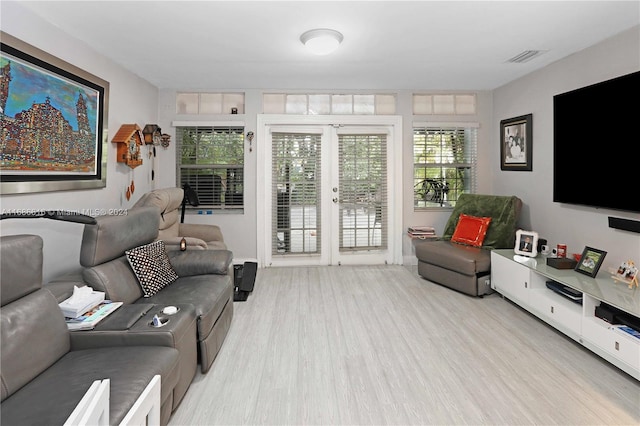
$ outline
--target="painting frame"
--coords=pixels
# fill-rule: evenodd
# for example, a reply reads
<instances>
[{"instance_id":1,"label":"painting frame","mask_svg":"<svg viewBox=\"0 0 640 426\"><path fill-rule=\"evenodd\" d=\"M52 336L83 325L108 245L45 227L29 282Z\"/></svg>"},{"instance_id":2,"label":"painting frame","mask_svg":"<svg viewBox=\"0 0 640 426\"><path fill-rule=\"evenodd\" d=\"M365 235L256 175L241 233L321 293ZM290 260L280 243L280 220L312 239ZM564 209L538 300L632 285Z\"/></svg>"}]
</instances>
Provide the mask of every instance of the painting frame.
<instances>
[{"instance_id":1,"label":"painting frame","mask_svg":"<svg viewBox=\"0 0 640 426\"><path fill-rule=\"evenodd\" d=\"M536 257L538 253L537 249L539 237L538 232L519 229L516 232L516 239L514 247L514 252L519 255L531 257Z\"/></svg>"},{"instance_id":2,"label":"painting frame","mask_svg":"<svg viewBox=\"0 0 640 426\"><path fill-rule=\"evenodd\" d=\"M520 116L502 120L500 122L500 160L501 170L506 171L532 171L532 146L533 142L532 133L532 113Z\"/></svg>"},{"instance_id":3,"label":"painting frame","mask_svg":"<svg viewBox=\"0 0 640 426\"><path fill-rule=\"evenodd\" d=\"M109 88L108 82L82 69L1 31L0 58L2 86L2 136L0 140L0 194L16 194L106 188ZM24 117L29 117L30 121L40 120L39 126L31 126ZM16 99L24 100L23 104L10 105ZM70 108L75 106L75 116L69 113ZM73 89L75 98L67 96Z\"/></svg>"},{"instance_id":4,"label":"painting frame","mask_svg":"<svg viewBox=\"0 0 640 426\"><path fill-rule=\"evenodd\" d=\"M603 262L607 252L602 250L587 246L585 246L580 259L574 269L575 271L589 276L595 278Z\"/></svg>"}]
</instances>

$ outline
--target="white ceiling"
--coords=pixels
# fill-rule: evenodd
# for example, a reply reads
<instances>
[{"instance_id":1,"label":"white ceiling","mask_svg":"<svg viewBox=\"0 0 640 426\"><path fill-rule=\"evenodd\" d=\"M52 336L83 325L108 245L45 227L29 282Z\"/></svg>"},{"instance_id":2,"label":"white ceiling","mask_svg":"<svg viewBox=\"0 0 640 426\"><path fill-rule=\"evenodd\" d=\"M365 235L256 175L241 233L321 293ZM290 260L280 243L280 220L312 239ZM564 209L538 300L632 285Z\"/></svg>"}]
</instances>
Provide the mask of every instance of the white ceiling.
<instances>
[{"instance_id":1,"label":"white ceiling","mask_svg":"<svg viewBox=\"0 0 640 426\"><path fill-rule=\"evenodd\" d=\"M237 1L24 1L20 2L50 22L158 87L185 90L210 89L301 89L306 90L371 89L491 90L632 27L640 24L640 1L632 1L322 1ZM344 40L339 50L328 56L315 56L305 50L298 37L307 30L322 27L331 28L343 32ZM547 52L526 63L508 63L508 59L526 50L542 50Z\"/></svg>"}]
</instances>

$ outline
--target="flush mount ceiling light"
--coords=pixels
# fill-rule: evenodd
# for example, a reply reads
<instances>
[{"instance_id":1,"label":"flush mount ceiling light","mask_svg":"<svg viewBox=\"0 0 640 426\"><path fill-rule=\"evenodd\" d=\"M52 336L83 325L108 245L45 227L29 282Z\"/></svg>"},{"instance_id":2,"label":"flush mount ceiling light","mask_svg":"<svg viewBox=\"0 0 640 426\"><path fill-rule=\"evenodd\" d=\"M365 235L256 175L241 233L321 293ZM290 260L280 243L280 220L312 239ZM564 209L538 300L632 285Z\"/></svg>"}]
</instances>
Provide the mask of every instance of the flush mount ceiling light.
<instances>
[{"instance_id":1,"label":"flush mount ceiling light","mask_svg":"<svg viewBox=\"0 0 640 426\"><path fill-rule=\"evenodd\" d=\"M301 42L313 53L317 55L326 55L337 49L343 39L343 35L337 31L329 29L313 29L302 34L300 38Z\"/></svg>"}]
</instances>

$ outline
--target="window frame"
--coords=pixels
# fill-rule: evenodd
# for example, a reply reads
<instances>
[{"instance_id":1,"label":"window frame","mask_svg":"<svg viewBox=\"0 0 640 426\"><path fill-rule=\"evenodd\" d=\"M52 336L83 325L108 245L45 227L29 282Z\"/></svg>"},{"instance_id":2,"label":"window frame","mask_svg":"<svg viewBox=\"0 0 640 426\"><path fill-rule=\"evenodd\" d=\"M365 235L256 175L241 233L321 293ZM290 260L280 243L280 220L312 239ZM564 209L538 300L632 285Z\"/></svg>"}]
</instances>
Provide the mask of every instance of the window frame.
<instances>
[{"instance_id":1,"label":"window frame","mask_svg":"<svg viewBox=\"0 0 640 426\"><path fill-rule=\"evenodd\" d=\"M453 208L459 196L463 193L477 193L477 173L478 123L450 122L446 123L426 122L414 122L412 126L413 185L413 211L448 210ZM461 132L465 135L464 140L464 158L460 161L437 161L430 162L426 160L419 161L418 147L425 148L428 144L418 144L416 138L418 132L428 133L445 132ZM450 184L451 181L446 176L451 174L452 168L454 173L463 172L455 178L453 188ZM429 177L428 169L439 170L436 176ZM463 180L463 187L459 188L457 184ZM454 199L450 199L451 194L455 194ZM433 197L427 201L425 197ZM422 149L423 155L426 150Z\"/></svg>"},{"instance_id":2,"label":"window frame","mask_svg":"<svg viewBox=\"0 0 640 426\"><path fill-rule=\"evenodd\" d=\"M245 150L246 128L245 123L236 121L222 122L180 121L172 123L176 130L176 184L179 188L184 186L183 170L187 169L196 170L211 170L211 174L221 177L217 180L212 176L211 191L207 192L206 183L204 196L200 195L202 188L192 188L199 192L200 203L198 206L192 206L187 203L186 208L190 210L240 211L244 211L246 187L245 182L246 173L245 166L246 148ZM199 128L205 130L211 129L212 134L218 131L234 132L240 136L237 141L241 151L241 163L235 162L217 162L214 158L210 164L197 163L197 156L194 164L183 164L183 140L182 142L183 129L190 129L197 132ZM230 191L228 179L238 173L239 168L241 177L232 183L233 195ZM216 181L220 183L218 196L222 199L224 193L224 200L219 203L215 202L216 196L215 192ZM237 191L239 185L241 192L239 202ZM223 170L224 177L220 176L219 170Z\"/></svg>"}]
</instances>

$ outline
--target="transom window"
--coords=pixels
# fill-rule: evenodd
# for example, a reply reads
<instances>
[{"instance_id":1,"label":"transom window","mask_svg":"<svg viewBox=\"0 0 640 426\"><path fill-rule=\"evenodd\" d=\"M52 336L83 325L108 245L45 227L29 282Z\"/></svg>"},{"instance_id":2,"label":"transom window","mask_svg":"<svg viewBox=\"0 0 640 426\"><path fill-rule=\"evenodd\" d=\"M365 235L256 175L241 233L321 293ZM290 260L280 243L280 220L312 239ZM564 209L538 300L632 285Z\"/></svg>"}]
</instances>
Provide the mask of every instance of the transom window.
<instances>
[{"instance_id":1,"label":"transom window","mask_svg":"<svg viewBox=\"0 0 640 426\"><path fill-rule=\"evenodd\" d=\"M454 206L459 196L464 193L476 193L476 173L477 125L470 125L466 127L423 125L414 125L413 134L414 160L414 209L419 210L433 208L450 208Z\"/></svg>"},{"instance_id":2,"label":"transom window","mask_svg":"<svg viewBox=\"0 0 640 426\"><path fill-rule=\"evenodd\" d=\"M197 192L200 204L196 209L243 209L244 199L244 127L204 126L185 126L176 128L177 150L177 185L181 187L186 183Z\"/></svg>"}]
</instances>

